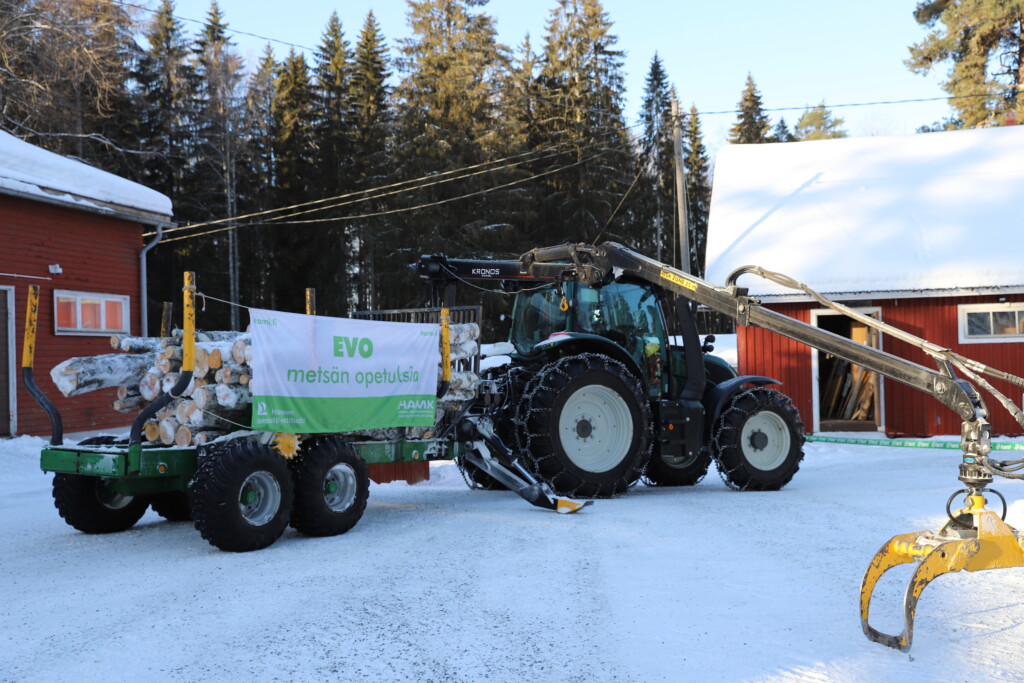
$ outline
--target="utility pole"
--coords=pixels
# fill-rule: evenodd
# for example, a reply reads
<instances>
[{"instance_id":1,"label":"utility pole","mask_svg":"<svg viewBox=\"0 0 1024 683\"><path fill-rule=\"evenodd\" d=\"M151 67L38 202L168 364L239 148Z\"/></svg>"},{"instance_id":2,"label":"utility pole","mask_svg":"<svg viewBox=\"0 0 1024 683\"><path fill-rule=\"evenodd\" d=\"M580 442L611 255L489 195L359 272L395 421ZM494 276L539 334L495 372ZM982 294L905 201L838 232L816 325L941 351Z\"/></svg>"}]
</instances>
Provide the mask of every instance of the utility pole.
<instances>
[{"instance_id":1,"label":"utility pole","mask_svg":"<svg viewBox=\"0 0 1024 683\"><path fill-rule=\"evenodd\" d=\"M672 131L673 139L675 178L675 189L677 208L677 219L681 257L680 271L690 273L690 256L689 233L686 206L685 181L685 173L683 165L681 138L681 123L677 101L673 98L671 102Z\"/></svg>"}]
</instances>

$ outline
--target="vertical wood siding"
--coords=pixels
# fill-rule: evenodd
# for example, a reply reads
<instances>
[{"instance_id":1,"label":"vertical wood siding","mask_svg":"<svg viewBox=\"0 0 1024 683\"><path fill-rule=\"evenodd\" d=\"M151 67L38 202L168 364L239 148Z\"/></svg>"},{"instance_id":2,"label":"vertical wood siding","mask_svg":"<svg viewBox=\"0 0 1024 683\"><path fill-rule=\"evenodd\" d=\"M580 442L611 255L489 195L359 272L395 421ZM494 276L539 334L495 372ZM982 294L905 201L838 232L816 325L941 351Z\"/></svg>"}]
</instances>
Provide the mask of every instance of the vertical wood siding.
<instances>
[{"instance_id":1,"label":"vertical wood siding","mask_svg":"<svg viewBox=\"0 0 1024 683\"><path fill-rule=\"evenodd\" d=\"M60 395L48 375L53 366L70 357L111 353L109 336L54 335L53 291L59 289L126 295L131 297L131 332L140 333L139 253L142 247L141 226L137 223L18 198L0 196L0 272L53 278L49 280L34 280L0 275L0 284L15 287L16 368L20 368L28 285L40 285L40 303L35 361L35 377L39 386L61 411L66 432L120 427L131 423L134 415L116 413L109 406L116 396L114 390L99 390L68 399ZM16 369L18 433L23 434L49 435L49 419L22 386ZM63 274L49 275L49 264L60 264Z\"/></svg>"},{"instance_id":2,"label":"vertical wood siding","mask_svg":"<svg viewBox=\"0 0 1024 683\"><path fill-rule=\"evenodd\" d=\"M871 304L882 308L882 321L990 366L1024 377L1024 343L958 344L957 305L998 302L1001 298L1010 302L1024 301L1024 295L958 297L875 300ZM811 350L807 347L760 328L739 327L737 341L740 373L766 375L782 381L780 389L792 399L804 420L805 429L810 430L813 411L812 401ZM959 434L961 421L957 415L927 394L888 379L883 379L886 429L889 436L930 436L944 434ZM995 400L983 394L989 409L994 435L1021 435L1024 431ZM882 346L884 350L933 369L936 364L920 350L883 334ZM810 310L819 306L804 304L769 304L769 308L804 322L810 322ZM1004 382L990 380L995 387L1016 402L1021 402L1024 390Z\"/></svg>"}]
</instances>

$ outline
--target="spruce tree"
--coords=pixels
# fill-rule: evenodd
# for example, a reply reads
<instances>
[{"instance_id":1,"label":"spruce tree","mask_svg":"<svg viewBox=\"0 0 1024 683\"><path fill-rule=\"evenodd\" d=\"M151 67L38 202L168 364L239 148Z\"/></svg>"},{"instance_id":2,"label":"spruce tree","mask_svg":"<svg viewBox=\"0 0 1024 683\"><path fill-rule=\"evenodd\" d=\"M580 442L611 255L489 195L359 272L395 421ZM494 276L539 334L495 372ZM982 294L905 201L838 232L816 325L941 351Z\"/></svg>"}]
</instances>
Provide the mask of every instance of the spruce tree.
<instances>
[{"instance_id":1,"label":"spruce tree","mask_svg":"<svg viewBox=\"0 0 1024 683\"><path fill-rule=\"evenodd\" d=\"M349 93L351 105L351 177L353 190L365 190L387 184L393 177L388 145L393 116L388 100L389 91L387 83L390 76L388 51L377 20L372 11L367 14L354 51ZM395 222L388 215L353 219L351 226L355 249L355 265L352 270L352 288L355 295L354 306L359 309L378 307L382 296L383 274L388 271L385 262L389 253L388 245L398 244ZM356 203L349 213L360 215L379 213L386 206L382 200Z\"/></svg>"},{"instance_id":2,"label":"spruce tree","mask_svg":"<svg viewBox=\"0 0 1024 683\"><path fill-rule=\"evenodd\" d=\"M622 52L614 48L618 40L611 32L612 23L598 0L559 0L548 21L539 80L538 114L540 121L540 138L545 147L564 149L564 153L549 163L546 171L543 231L551 240L595 240L600 236L628 239L618 232L627 220L622 213L610 224L613 214L636 175L635 160L628 150L629 138L622 113L623 89Z\"/></svg>"},{"instance_id":3,"label":"spruce tree","mask_svg":"<svg viewBox=\"0 0 1024 683\"><path fill-rule=\"evenodd\" d=\"M764 111L761 96L751 75L748 74L745 87L738 105L739 115L736 123L731 127L728 141L733 144L755 144L767 142L770 125L769 119Z\"/></svg>"},{"instance_id":4,"label":"spruce tree","mask_svg":"<svg viewBox=\"0 0 1024 683\"><path fill-rule=\"evenodd\" d=\"M710 160L703 142L703 136L697 108L692 105L687 116L684 136L688 222L690 233L691 262L692 272L700 277L704 277L708 222L711 194Z\"/></svg>"},{"instance_id":5,"label":"spruce tree","mask_svg":"<svg viewBox=\"0 0 1024 683\"><path fill-rule=\"evenodd\" d=\"M634 192L632 206L634 244L639 251L660 261L673 259L675 200L673 127L678 123L672 119L671 110L672 93L662 61L656 53L652 59L646 79L640 117L643 127L638 150L642 172L638 186Z\"/></svg>"},{"instance_id":6,"label":"spruce tree","mask_svg":"<svg viewBox=\"0 0 1024 683\"><path fill-rule=\"evenodd\" d=\"M845 119L835 117L823 102L817 106L806 109L799 119L795 128L795 138L802 141L841 138L848 135L841 127Z\"/></svg>"},{"instance_id":7,"label":"spruce tree","mask_svg":"<svg viewBox=\"0 0 1024 683\"><path fill-rule=\"evenodd\" d=\"M914 11L916 21L931 31L925 39L910 47L911 56L904 62L914 73L927 74L943 63L951 63L942 88L951 96L950 103L956 113L955 117L939 126L946 129L951 124L971 128L981 125L1003 125L1011 121L1019 121L1024 114L1024 2L1018 0L921 0Z\"/></svg>"},{"instance_id":8,"label":"spruce tree","mask_svg":"<svg viewBox=\"0 0 1024 683\"><path fill-rule=\"evenodd\" d=\"M792 133L787 124L784 117L780 117L779 121L773 129L769 139L769 141L778 143L793 142L797 141L797 137Z\"/></svg>"}]
</instances>

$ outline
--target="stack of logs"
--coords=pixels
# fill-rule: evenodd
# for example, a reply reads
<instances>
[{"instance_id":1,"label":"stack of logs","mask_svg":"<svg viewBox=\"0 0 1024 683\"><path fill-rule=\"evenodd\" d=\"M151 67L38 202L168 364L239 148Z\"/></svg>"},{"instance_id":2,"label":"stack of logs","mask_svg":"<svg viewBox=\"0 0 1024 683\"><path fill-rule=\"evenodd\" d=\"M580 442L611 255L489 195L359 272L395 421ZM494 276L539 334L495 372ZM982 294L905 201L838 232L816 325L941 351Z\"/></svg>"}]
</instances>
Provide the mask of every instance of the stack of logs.
<instances>
[{"instance_id":1,"label":"stack of logs","mask_svg":"<svg viewBox=\"0 0 1024 683\"><path fill-rule=\"evenodd\" d=\"M144 425L144 438L151 442L184 447L203 444L238 429L249 429L251 414L252 342L249 333L217 331L196 331L193 378L181 397L173 400ZM122 353L70 358L52 369L51 378L63 395L68 397L103 388L117 387L117 399L113 401L112 408L122 413L137 412L178 383L182 358L182 331L176 329L170 337L138 337L118 335L111 336L111 346ZM454 371L448 393L440 400L438 410L451 409L475 396L478 380L474 361L479 355L479 327L474 324L451 325L451 358ZM378 438L378 433L366 433L367 438Z\"/></svg>"},{"instance_id":2,"label":"stack of logs","mask_svg":"<svg viewBox=\"0 0 1024 683\"><path fill-rule=\"evenodd\" d=\"M231 431L249 428L251 401L250 390L252 351L250 335L246 333L211 331L196 333L193 378L181 397L173 400L144 425L143 434L148 441L183 447L203 444ZM100 388L117 387L117 398L112 405L114 410L125 413L137 412L175 385L179 379L182 360L182 332L176 329L171 337L158 338L115 335L111 337L111 346L123 353L71 358L51 370L51 377L64 396L73 396Z\"/></svg>"}]
</instances>

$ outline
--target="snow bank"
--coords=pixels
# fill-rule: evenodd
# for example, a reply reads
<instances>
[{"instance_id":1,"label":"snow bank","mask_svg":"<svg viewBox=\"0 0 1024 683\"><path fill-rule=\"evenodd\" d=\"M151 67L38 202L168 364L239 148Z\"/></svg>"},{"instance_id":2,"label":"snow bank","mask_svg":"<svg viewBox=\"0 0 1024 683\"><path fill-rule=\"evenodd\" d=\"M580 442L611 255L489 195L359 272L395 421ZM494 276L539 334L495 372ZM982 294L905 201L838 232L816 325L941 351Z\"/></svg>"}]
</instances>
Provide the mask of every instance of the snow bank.
<instances>
[{"instance_id":1,"label":"snow bank","mask_svg":"<svg viewBox=\"0 0 1024 683\"><path fill-rule=\"evenodd\" d=\"M1024 194L1024 126L889 137L856 138L779 144L725 146L717 157L709 222L706 280L720 285L735 268L752 264L787 274L825 294L916 292L923 290L972 291L987 288L1024 288L1024 272L1019 265L1024 242L1020 197ZM739 281L757 296L787 294L792 292L750 275Z\"/></svg>"},{"instance_id":2,"label":"snow bank","mask_svg":"<svg viewBox=\"0 0 1024 683\"><path fill-rule=\"evenodd\" d=\"M6 132L0 131L0 191L5 190L10 193L102 213L133 213L142 212L169 219L172 214L171 201L167 196L139 184L27 143Z\"/></svg>"}]
</instances>

